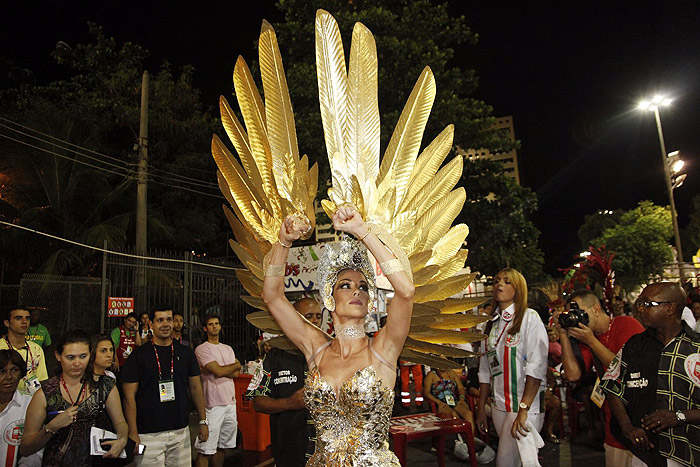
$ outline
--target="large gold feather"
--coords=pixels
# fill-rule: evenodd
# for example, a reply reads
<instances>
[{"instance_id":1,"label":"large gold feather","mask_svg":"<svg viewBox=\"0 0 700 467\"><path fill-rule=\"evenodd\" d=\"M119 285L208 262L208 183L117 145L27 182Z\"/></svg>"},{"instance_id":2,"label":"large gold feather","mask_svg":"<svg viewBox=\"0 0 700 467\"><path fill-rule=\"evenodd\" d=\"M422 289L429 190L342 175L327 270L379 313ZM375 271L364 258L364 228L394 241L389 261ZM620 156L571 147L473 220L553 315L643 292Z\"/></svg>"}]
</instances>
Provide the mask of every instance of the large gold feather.
<instances>
[{"instance_id":1,"label":"large gold feather","mask_svg":"<svg viewBox=\"0 0 700 467\"><path fill-rule=\"evenodd\" d=\"M468 250L463 248L468 229L464 224L452 226L466 199L464 188L456 186L462 174L462 160L459 156L442 166L452 147L454 127L449 125L421 151L423 135L436 93L435 79L430 68L423 69L402 111L381 161L377 50L373 35L361 22L354 26L347 67L340 31L334 18L326 11L318 10L315 25L317 73L320 108L332 181L327 198L320 202L330 217L341 204L352 203L369 223L376 228L413 277L416 286L413 319L402 358L440 368L458 368L458 364L442 357L462 358L473 354L436 344L467 343L486 337L480 334L449 331L455 328L468 327L485 319L474 315L453 315L472 308L485 299L450 299L467 288L474 275L463 272ZM239 56L233 74L236 94L245 129L224 98L220 99L222 122L240 160L215 136L212 141L212 153L219 167L218 184L232 208L225 211L236 240L230 244L246 269L236 273L249 296L243 299L252 306L262 311L249 316L250 322L265 330L279 332L279 327L260 298L263 275L262 259L277 239L277 232L285 215L292 213L307 217L311 227L315 224L313 202L318 184L318 166L310 167L307 156L299 157L293 112L276 35L269 23L263 21L259 43L260 68L264 93L264 104L245 61ZM274 344L286 349L294 348L287 338L273 339Z\"/></svg>"},{"instance_id":2,"label":"large gold feather","mask_svg":"<svg viewBox=\"0 0 700 467\"><path fill-rule=\"evenodd\" d=\"M332 163L332 157L337 153L346 156L345 141L347 122L347 90L348 86L344 52L339 30L336 21L329 13L319 9L316 16L316 58L320 108L327 149L332 172L335 168ZM319 40L319 38L328 38L328 40Z\"/></svg>"},{"instance_id":3,"label":"large gold feather","mask_svg":"<svg viewBox=\"0 0 700 467\"><path fill-rule=\"evenodd\" d=\"M245 128L241 124L225 98L220 97L220 107L223 126L238 155L240 163L216 134L212 139L212 154L219 169L218 175L219 187L232 209L224 209L237 241L231 241L232 248L247 270L237 270L237 275L245 290L253 297L259 297L262 289L264 256L278 239L278 233L285 215L294 214L309 223L308 237L315 225L313 201L316 194L318 167L315 165L309 169L308 158L299 156L293 112L276 35L269 23L263 21L259 42L260 69L266 98L264 103L247 65L242 56L237 59L233 75L235 91Z\"/></svg>"}]
</instances>

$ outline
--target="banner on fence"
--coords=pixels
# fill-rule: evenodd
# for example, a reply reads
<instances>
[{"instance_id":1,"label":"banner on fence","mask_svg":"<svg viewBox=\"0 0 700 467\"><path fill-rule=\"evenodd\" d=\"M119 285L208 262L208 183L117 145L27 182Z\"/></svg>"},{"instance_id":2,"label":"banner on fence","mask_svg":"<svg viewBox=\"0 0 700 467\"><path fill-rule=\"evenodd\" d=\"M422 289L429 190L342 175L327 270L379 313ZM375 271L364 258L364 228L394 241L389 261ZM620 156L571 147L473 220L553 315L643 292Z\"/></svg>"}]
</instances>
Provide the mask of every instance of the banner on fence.
<instances>
[{"instance_id":1,"label":"banner on fence","mask_svg":"<svg viewBox=\"0 0 700 467\"><path fill-rule=\"evenodd\" d=\"M123 317L134 311L134 297L108 297L108 317Z\"/></svg>"}]
</instances>

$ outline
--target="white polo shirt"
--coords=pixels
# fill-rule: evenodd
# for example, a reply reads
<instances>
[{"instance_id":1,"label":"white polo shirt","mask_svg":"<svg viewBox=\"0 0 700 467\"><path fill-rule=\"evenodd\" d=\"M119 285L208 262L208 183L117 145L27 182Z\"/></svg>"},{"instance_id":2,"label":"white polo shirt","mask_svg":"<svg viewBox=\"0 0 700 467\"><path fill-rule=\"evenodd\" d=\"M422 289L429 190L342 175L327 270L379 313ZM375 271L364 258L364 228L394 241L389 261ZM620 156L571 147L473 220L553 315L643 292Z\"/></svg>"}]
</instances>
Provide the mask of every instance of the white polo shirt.
<instances>
[{"instance_id":1,"label":"white polo shirt","mask_svg":"<svg viewBox=\"0 0 700 467\"><path fill-rule=\"evenodd\" d=\"M0 414L0 433L2 436L2 441L0 444L0 465L13 467L17 465L17 461L19 457L19 451L22 433L24 429L26 410L33 396L20 393L20 391L16 390L12 399ZM35 454L23 459L27 461L36 456L40 465L41 461L41 457Z\"/></svg>"}]
</instances>

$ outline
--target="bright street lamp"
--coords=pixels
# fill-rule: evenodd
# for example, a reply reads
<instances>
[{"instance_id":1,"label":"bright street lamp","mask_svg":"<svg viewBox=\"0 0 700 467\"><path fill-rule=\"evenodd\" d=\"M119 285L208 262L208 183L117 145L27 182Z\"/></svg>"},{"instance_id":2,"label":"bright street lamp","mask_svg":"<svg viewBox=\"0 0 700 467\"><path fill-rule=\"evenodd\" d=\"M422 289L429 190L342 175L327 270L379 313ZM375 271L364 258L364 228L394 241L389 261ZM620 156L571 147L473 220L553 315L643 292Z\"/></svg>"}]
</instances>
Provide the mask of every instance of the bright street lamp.
<instances>
[{"instance_id":1,"label":"bright street lamp","mask_svg":"<svg viewBox=\"0 0 700 467\"><path fill-rule=\"evenodd\" d=\"M671 172L669 166L659 111L659 106L668 106L672 101L671 99L661 95L656 95L650 100L646 100L641 102L638 107L641 110L654 111L660 145L664 171L671 211L674 234L679 266L680 279L684 280L683 266L682 268L683 258L677 216L673 192L674 186L672 185Z\"/></svg>"}]
</instances>

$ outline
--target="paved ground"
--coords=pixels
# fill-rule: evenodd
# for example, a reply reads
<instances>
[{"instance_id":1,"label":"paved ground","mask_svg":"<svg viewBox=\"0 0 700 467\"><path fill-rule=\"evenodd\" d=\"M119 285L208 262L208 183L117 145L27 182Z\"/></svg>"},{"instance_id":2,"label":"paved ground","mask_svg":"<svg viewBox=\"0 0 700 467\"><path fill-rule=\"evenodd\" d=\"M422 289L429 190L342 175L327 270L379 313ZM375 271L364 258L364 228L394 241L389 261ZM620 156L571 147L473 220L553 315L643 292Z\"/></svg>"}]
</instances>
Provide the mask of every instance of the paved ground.
<instances>
[{"instance_id":1,"label":"paved ground","mask_svg":"<svg viewBox=\"0 0 700 467\"><path fill-rule=\"evenodd\" d=\"M573 444L563 439L560 445L547 443L540 451L540 462L543 467L588 467L604 465L604 453L601 448L594 448L589 445L587 433L582 433ZM231 467L273 467L274 463L270 448L262 452L248 451L237 449L228 452L225 465ZM429 467L437 466L437 455L431 451L431 439L424 439L409 443L407 449L407 467ZM453 455L454 439L447 438L446 447L446 467L453 467L469 465L466 461L461 460ZM196 418L192 416L191 433L197 434ZM495 461L488 464L481 464L490 467L495 467ZM416 412L412 411L396 415Z\"/></svg>"},{"instance_id":2,"label":"paved ground","mask_svg":"<svg viewBox=\"0 0 700 467\"><path fill-rule=\"evenodd\" d=\"M604 451L594 449L585 444L576 443L572 445L564 439L560 445L547 444L540 451L540 462L543 467L587 467L604 465ZM233 451L226 461L226 466L237 467L253 467L274 466L269 449L261 453L237 450ZM437 458L435 453L430 452L430 440L419 440L409 444L407 451L408 467L433 467L437 465ZM446 467L453 467L469 465L467 462L456 459L450 448L446 454ZM485 466L495 467L495 461Z\"/></svg>"}]
</instances>

